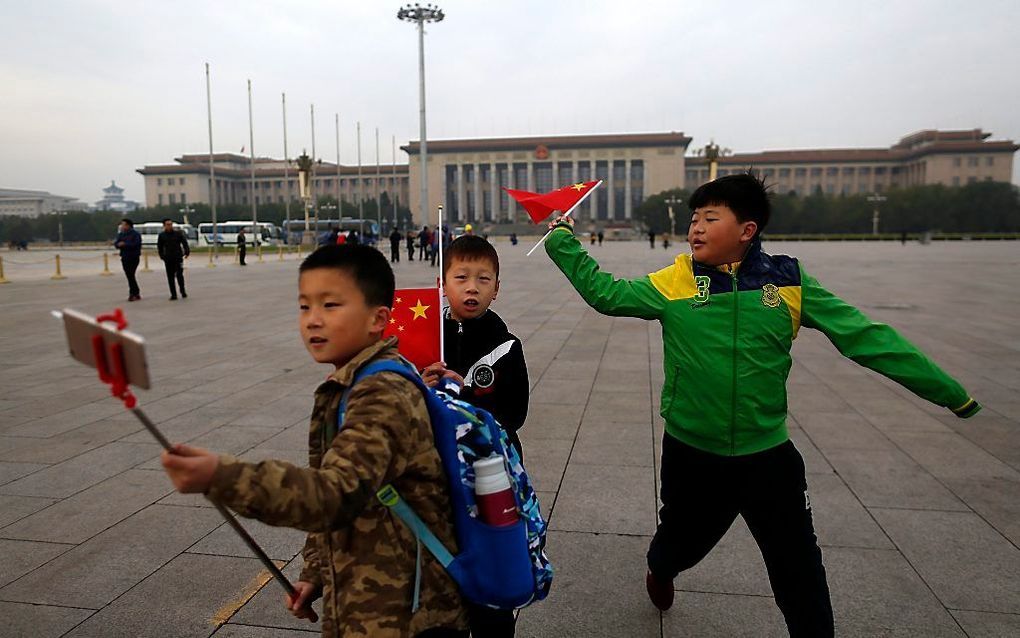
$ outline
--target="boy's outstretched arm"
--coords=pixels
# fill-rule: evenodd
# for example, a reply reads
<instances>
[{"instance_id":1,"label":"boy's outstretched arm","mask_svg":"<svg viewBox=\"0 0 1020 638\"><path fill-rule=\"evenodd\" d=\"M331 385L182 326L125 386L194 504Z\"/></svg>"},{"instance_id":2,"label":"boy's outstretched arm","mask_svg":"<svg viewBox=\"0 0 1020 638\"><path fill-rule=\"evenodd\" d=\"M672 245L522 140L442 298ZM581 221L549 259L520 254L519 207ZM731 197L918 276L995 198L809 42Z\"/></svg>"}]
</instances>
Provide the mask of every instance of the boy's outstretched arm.
<instances>
[{"instance_id":1,"label":"boy's outstretched arm","mask_svg":"<svg viewBox=\"0 0 1020 638\"><path fill-rule=\"evenodd\" d=\"M614 278L612 274L601 271L597 262L591 258L574 235L569 223L558 221L545 243L546 252L586 302L593 308L603 314L614 316L629 316L647 319L660 319L667 300L655 287L647 276L631 280Z\"/></svg>"},{"instance_id":2,"label":"boy's outstretched arm","mask_svg":"<svg viewBox=\"0 0 1020 638\"><path fill-rule=\"evenodd\" d=\"M269 460L258 463L246 463L226 455L222 456L207 492L208 496L246 517L255 518L271 525L292 527L310 532L329 532L349 525L375 497L384 483L404 473L414 445L412 421L415 412L411 398L421 395L408 381L391 374L381 373L360 381L349 394L344 424L327 449L318 469L299 467L280 460ZM392 392L396 384L408 384L408 391Z\"/></svg>"},{"instance_id":3,"label":"boy's outstretched arm","mask_svg":"<svg viewBox=\"0 0 1020 638\"><path fill-rule=\"evenodd\" d=\"M856 308L840 299L824 288L801 268L802 311L801 322L804 326L817 329L824 333L844 356L899 383L917 395L933 403L948 408L960 417L967 418L978 412L981 407L959 383L940 368L921 351L890 326L872 321Z\"/></svg>"}]
</instances>

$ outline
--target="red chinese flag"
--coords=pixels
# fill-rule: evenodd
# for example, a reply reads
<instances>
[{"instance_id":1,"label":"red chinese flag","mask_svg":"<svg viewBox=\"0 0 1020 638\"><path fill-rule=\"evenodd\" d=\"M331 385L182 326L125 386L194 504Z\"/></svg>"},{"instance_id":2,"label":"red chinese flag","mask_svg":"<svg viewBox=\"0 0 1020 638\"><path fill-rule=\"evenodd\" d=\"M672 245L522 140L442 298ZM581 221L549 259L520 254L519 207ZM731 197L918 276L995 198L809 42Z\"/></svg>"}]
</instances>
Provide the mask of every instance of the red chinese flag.
<instances>
[{"instance_id":1,"label":"red chinese flag","mask_svg":"<svg viewBox=\"0 0 1020 638\"><path fill-rule=\"evenodd\" d=\"M438 288L413 288L396 290L390 323L384 333L385 337L394 336L398 337L398 351L420 370L427 366L440 360L439 336L441 307Z\"/></svg>"},{"instance_id":2,"label":"red chinese flag","mask_svg":"<svg viewBox=\"0 0 1020 638\"><path fill-rule=\"evenodd\" d=\"M503 189L525 209L535 223L540 223L544 220L554 211L567 212L598 184L598 180L589 182L573 184L545 194L539 194L521 190Z\"/></svg>"}]
</instances>

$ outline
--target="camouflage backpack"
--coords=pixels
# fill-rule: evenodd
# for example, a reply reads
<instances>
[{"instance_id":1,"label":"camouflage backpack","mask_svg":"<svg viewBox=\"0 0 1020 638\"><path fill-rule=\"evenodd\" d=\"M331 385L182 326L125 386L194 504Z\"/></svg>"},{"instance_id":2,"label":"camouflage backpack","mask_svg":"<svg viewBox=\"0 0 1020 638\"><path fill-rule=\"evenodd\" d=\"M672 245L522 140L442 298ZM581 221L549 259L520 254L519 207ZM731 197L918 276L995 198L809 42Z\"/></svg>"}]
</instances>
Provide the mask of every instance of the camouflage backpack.
<instances>
[{"instance_id":1,"label":"camouflage backpack","mask_svg":"<svg viewBox=\"0 0 1020 638\"><path fill-rule=\"evenodd\" d=\"M462 594L473 603L501 609L521 608L546 597L552 582L553 569L544 552L547 525L540 512L539 504L530 480L515 449L510 446L505 432L488 412L456 399L449 393L427 387L411 364L392 361L382 361L368 364L357 372L340 403L338 422L342 428L345 404L351 389L359 380L378 372L391 372L401 375L419 387L426 401L435 441L448 481L459 553L454 556L404 501L391 485L382 486L377 495L378 499L408 526L418 540L418 559L412 608L417 610L420 581L420 548L423 543L457 583ZM495 527L480 521L475 500L473 462L494 455L502 455L507 465L520 519L513 526Z\"/></svg>"}]
</instances>

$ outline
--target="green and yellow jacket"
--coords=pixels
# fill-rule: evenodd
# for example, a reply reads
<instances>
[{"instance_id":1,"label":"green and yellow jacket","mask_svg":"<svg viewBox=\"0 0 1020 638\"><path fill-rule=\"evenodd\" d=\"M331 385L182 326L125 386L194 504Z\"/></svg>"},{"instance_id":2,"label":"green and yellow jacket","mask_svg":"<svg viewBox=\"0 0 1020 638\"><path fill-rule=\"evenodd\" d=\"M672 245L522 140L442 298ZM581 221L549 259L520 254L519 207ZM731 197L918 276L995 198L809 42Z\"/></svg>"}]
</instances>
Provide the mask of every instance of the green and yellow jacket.
<instances>
[{"instance_id":1,"label":"green and yellow jacket","mask_svg":"<svg viewBox=\"0 0 1020 638\"><path fill-rule=\"evenodd\" d=\"M869 320L863 313L832 294L804 271L796 258L764 254L758 240L753 241L743 261L714 268L698 263L686 254L677 256L672 265L634 280L618 279L602 271L567 227L557 227L546 242L546 251L588 304L603 314L661 321L663 330L665 375L660 407L667 433L691 446L717 454L731 456L751 454L779 445L788 439L786 382L792 363L790 349L801 326L821 330L844 356L895 381L926 400L950 409L959 417L969 417L981 409L964 388L891 327Z\"/></svg>"}]
</instances>

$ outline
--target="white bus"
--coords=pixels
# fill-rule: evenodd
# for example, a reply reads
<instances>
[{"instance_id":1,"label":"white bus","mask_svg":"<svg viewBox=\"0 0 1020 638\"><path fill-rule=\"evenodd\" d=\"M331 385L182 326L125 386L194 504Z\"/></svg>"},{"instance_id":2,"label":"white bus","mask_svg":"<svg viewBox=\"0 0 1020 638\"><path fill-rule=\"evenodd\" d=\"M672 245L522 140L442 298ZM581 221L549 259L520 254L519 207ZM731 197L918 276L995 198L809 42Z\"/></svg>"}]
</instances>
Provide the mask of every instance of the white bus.
<instances>
[{"instance_id":1,"label":"white bus","mask_svg":"<svg viewBox=\"0 0 1020 638\"><path fill-rule=\"evenodd\" d=\"M266 222L259 222L258 226L260 230L259 237L252 233L252 225L250 221L229 220L222 222L217 222L216 227L217 234L216 243L221 246L237 246L237 236L243 229L246 243L255 247L256 243L266 246L281 244L280 228L274 224ZM200 223L198 230L198 242L200 246L211 246L213 242L213 223Z\"/></svg>"},{"instance_id":2,"label":"white bus","mask_svg":"<svg viewBox=\"0 0 1020 638\"><path fill-rule=\"evenodd\" d=\"M147 222L135 224L134 229L142 236L142 248L156 248L159 233L163 232L163 222ZM173 221L173 228L184 233L190 245L194 246L198 241L198 232L191 224L180 224Z\"/></svg>"},{"instance_id":3,"label":"white bus","mask_svg":"<svg viewBox=\"0 0 1020 638\"><path fill-rule=\"evenodd\" d=\"M379 230L377 222L373 220L362 220L350 218L343 218L342 220L332 219L319 219L317 228L314 219L309 221L309 228L314 234L317 243L321 243L328 235L331 229L335 227L341 234L348 234L352 231L364 232L367 243L373 243L378 236ZM284 234L285 242L289 244L300 244L305 228L305 220L292 219L289 223L285 222Z\"/></svg>"}]
</instances>

